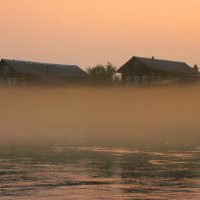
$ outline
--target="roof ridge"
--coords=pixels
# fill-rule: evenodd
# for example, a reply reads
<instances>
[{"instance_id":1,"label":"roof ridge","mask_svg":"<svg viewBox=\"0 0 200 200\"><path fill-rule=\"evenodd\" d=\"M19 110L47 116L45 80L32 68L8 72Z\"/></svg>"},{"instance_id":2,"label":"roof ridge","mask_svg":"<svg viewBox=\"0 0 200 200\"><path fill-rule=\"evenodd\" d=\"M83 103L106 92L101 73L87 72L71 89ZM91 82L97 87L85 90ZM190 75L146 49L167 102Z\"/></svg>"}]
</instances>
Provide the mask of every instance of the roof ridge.
<instances>
[{"instance_id":1,"label":"roof ridge","mask_svg":"<svg viewBox=\"0 0 200 200\"><path fill-rule=\"evenodd\" d=\"M50 63L41 62L31 61L22 60L10 59L1 59L1 61L8 62L19 62L29 64L31 63L34 64L48 65L61 66L69 66L78 67L79 69L79 66L74 64L64 64Z\"/></svg>"},{"instance_id":2,"label":"roof ridge","mask_svg":"<svg viewBox=\"0 0 200 200\"><path fill-rule=\"evenodd\" d=\"M181 63L188 64L186 62L178 61L170 60L162 59L158 59L154 57L154 60L153 60L151 56L151 58L147 57L133 56L133 58L140 59L144 59L155 61L163 61L170 62Z\"/></svg>"}]
</instances>

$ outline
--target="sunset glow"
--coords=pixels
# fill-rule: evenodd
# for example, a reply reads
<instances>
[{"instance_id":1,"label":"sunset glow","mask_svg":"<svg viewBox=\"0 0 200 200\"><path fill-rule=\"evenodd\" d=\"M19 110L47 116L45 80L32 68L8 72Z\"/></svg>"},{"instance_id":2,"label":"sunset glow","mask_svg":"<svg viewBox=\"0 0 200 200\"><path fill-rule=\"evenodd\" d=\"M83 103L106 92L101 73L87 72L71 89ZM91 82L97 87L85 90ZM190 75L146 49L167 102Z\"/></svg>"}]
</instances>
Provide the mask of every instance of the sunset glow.
<instances>
[{"instance_id":1,"label":"sunset glow","mask_svg":"<svg viewBox=\"0 0 200 200\"><path fill-rule=\"evenodd\" d=\"M0 16L1 31L0 36L0 54L2 58L6 58L39 61L55 63L76 64L84 68L93 66L99 63L104 63L110 61L119 68L127 59L134 55L149 57L154 56L159 58L184 61L191 65L200 64L199 50L200 44L199 36L200 34L200 16L199 12L200 4L200 0L171 0L167 1L155 0L80 0L44 0L40 1L30 0L0 0L1 11Z\"/></svg>"}]
</instances>

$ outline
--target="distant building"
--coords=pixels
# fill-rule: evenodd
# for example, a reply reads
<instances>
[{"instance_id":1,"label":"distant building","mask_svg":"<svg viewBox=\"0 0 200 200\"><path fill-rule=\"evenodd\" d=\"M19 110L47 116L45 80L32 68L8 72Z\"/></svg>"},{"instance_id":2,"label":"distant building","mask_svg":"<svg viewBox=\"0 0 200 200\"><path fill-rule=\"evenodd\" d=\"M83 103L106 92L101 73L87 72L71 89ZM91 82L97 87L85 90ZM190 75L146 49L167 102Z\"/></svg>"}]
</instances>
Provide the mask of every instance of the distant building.
<instances>
[{"instance_id":1,"label":"distant building","mask_svg":"<svg viewBox=\"0 0 200 200\"><path fill-rule=\"evenodd\" d=\"M199 73L198 68L196 65L193 69L185 63L183 62L178 62L165 60L155 59L154 57L150 58L136 57L134 56L126 63L120 68L116 72L121 74L122 83L126 85L132 85L136 86L143 85L159 85L168 84L179 83L181 84L193 82L199 80Z\"/></svg>"},{"instance_id":2,"label":"distant building","mask_svg":"<svg viewBox=\"0 0 200 200\"><path fill-rule=\"evenodd\" d=\"M87 76L87 74L81 69L78 66L74 65L66 65L52 64L24 61L12 60L2 59L0 62L0 85L16 86L17 85L37 85L56 84L81 83L86 80Z\"/></svg>"}]
</instances>

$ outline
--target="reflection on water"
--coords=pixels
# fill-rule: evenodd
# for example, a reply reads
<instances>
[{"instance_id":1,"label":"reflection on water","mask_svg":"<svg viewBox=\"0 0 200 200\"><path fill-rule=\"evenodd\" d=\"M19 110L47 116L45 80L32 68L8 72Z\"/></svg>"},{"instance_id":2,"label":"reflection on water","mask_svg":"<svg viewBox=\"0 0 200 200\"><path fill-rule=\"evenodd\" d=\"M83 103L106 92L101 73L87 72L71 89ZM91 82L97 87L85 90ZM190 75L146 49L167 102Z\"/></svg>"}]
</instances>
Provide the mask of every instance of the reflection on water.
<instances>
[{"instance_id":1,"label":"reflection on water","mask_svg":"<svg viewBox=\"0 0 200 200\"><path fill-rule=\"evenodd\" d=\"M76 199L200 199L200 148L191 146L183 150L157 150L150 148L125 148L83 147L75 147L55 146L50 148L28 149L20 149L14 148L0 151L0 200L9 200L13 199L20 200L24 199L28 200L36 199L40 200L47 199L53 200Z\"/></svg>"}]
</instances>

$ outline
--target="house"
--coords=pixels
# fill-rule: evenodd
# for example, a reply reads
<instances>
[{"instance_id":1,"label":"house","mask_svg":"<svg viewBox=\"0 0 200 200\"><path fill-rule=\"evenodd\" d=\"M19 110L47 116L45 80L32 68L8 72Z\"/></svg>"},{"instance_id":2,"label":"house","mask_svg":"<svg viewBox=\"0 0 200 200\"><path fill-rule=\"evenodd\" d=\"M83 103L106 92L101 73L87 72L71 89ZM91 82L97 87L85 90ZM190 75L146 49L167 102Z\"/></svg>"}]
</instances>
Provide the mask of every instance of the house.
<instances>
[{"instance_id":1,"label":"house","mask_svg":"<svg viewBox=\"0 0 200 200\"><path fill-rule=\"evenodd\" d=\"M136 86L143 85L156 85L171 84L176 83L180 84L189 83L199 80L199 73L198 68L196 65L193 69L185 63L184 62L180 62L165 60L155 59L154 57L150 58L137 57L135 56L130 59L130 60L117 70L117 73L121 73L121 77L123 85L132 85Z\"/></svg>"},{"instance_id":2,"label":"house","mask_svg":"<svg viewBox=\"0 0 200 200\"><path fill-rule=\"evenodd\" d=\"M85 81L87 77L86 73L76 65L69 65L51 64L34 62L28 61L10 60L6 59L2 59L0 62L0 85L16 86L17 85L37 85L58 84L79 83Z\"/></svg>"}]
</instances>

